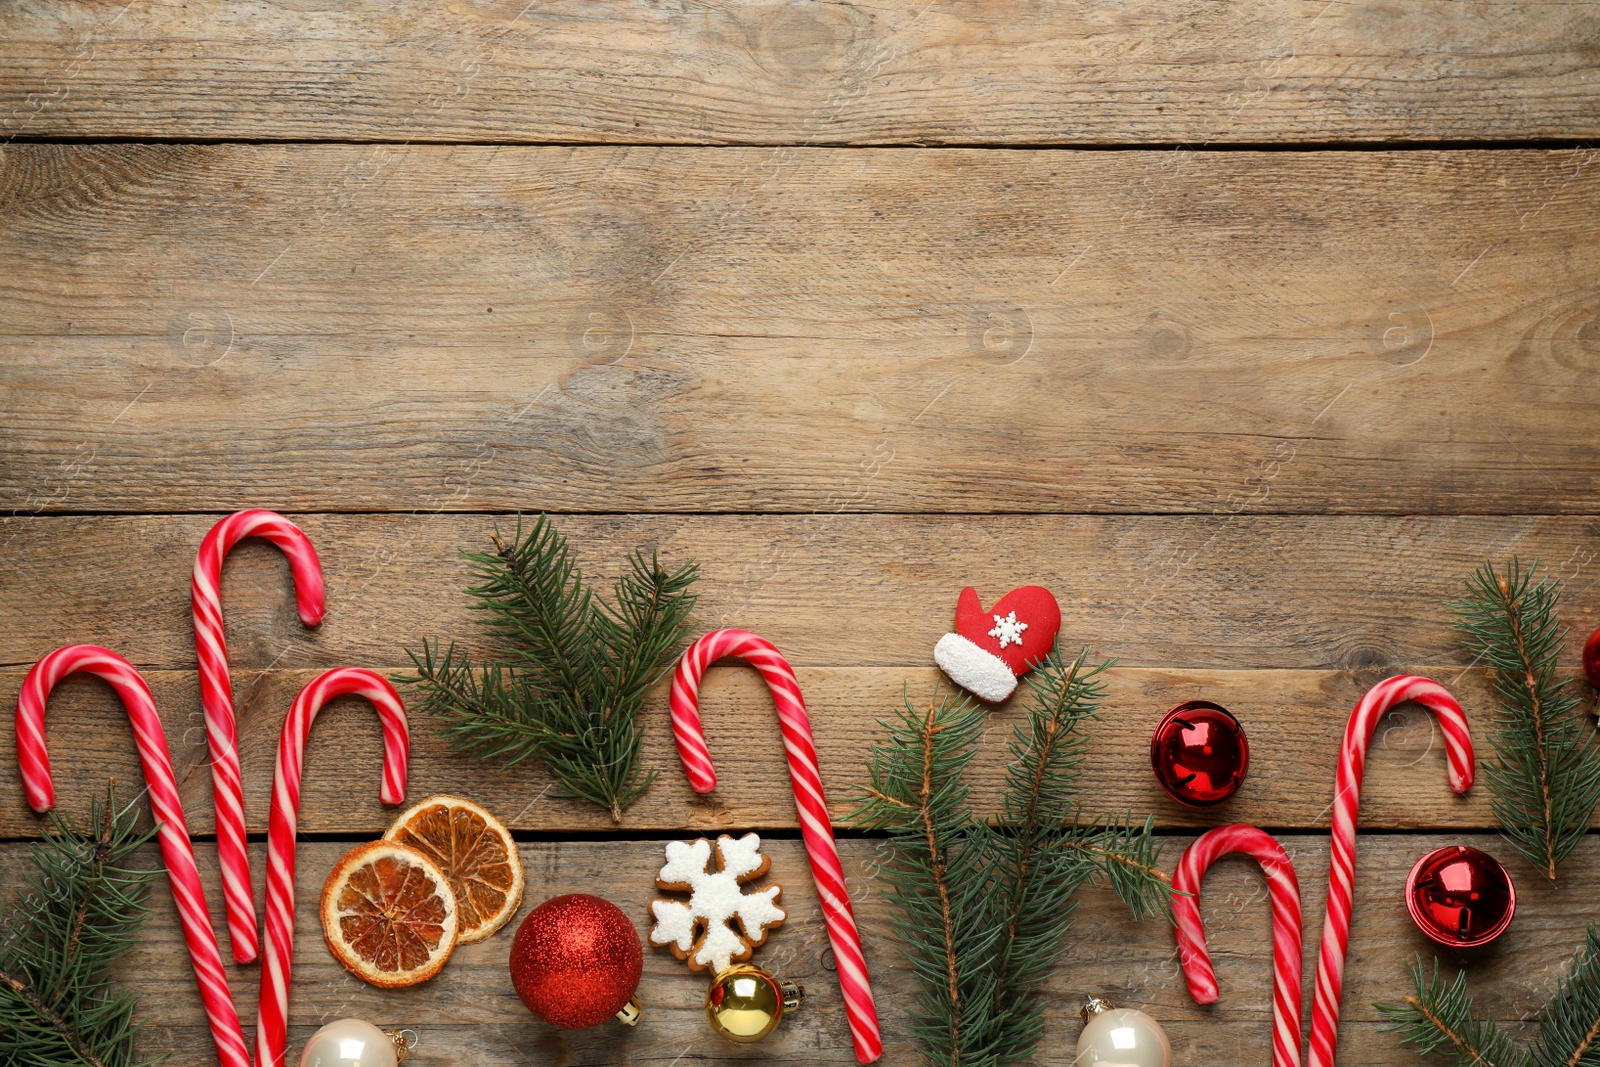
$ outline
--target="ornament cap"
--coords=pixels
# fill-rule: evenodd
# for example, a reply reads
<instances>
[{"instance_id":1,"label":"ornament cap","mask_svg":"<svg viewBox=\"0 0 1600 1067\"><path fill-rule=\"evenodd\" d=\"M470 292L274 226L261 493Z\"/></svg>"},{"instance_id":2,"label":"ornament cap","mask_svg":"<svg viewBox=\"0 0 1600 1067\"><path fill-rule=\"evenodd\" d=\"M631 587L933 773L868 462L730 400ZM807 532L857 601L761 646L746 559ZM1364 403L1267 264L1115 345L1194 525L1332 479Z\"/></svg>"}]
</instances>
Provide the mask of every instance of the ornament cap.
<instances>
[{"instance_id":1,"label":"ornament cap","mask_svg":"<svg viewBox=\"0 0 1600 1067\"><path fill-rule=\"evenodd\" d=\"M636 1026L641 1016L642 1012L636 998L630 998L628 1002L615 1013L615 1018L622 1023L631 1027Z\"/></svg>"},{"instance_id":2,"label":"ornament cap","mask_svg":"<svg viewBox=\"0 0 1600 1067\"><path fill-rule=\"evenodd\" d=\"M403 1062L409 1054L420 1042L420 1036L418 1032L410 1028L400 1028L402 1029L386 1030L381 1031L394 1043L396 1062Z\"/></svg>"},{"instance_id":3,"label":"ornament cap","mask_svg":"<svg viewBox=\"0 0 1600 1067\"><path fill-rule=\"evenodd\" d=\"M1087 994L1079 1013L1082 1021L1086 1026L1091 1017L1114 1009L1114 1005L1108 1001L1093 994Z\"/></svg>"}]
</instances>

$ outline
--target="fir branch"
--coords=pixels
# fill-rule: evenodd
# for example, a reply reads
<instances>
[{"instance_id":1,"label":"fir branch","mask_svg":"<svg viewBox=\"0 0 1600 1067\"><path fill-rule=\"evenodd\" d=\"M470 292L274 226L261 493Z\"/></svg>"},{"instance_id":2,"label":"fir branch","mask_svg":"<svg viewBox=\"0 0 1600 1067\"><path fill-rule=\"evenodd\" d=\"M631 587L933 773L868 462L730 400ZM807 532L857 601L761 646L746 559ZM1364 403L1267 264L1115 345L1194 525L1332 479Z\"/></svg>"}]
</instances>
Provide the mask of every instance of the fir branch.
<instances>
[{"instance_id":1,"label":"fir branch","mask_svg":"<svg viewBox=\"0 0 1600 1067\"><path fill-rule=\"evenodd\" d=\"M137 1027L132 996L113 987L108 969L131 948L144 917L144 898L155 872L127 866L135 851L155 835L136 831L137 813L132 807L118 810L109 786L106 801L92 806L88 833L80 833L70 818L56 815L46 836L33 850L34 870L22 895L0 916L0 1066L79 1063L100 1067L138 1067L155 1061L137 1058L134 1047Z\"/></svg>"},{"instance_id":2,"label":"fir branch","mask_svg":"<svg viewBox=\"0 0 1600 1067\"><path fill-rule=\"evenodd\" d=\"M686 633L697 569L692 561L672 572L637 550L630 556L628 570L615 582L613 605L595 597L572 562L566 540L543 515L525 535L519 518L516 536L509 544L494 530L495 553L463 553L478 583L466 591L489 616L488 630L505 645L500 656L476 666L452 645L441 654L438 640L424 640L421 652L408 651L417 673L405 680L423 710L442 718L444 735L461 751L514 763L533 757L544 763L555 779L559 795L584 799L606 809L617 822L654 780L655 772L641 767L642 729L639 714L646 696L671 664Z\"/></svg>"},{"instance_id":3,"label":"fir branch","mask_svg":"<svg viewBox=\"0 0 1600 1067\"><path fill-rule=\"evenodd\" d=\"M1456 1067L1527 1067L1530 1058L1492 1020L1475 1014L1472 1001L1467 992L1464 972L1448 985L1442 980L1436 960L1431 976L1425 973L1420 957L1409 967L1416 994L1405 996L1403 1006L1374 1005L1379 1013L1391 1022L1382 1031L1398 1033L1403 1041L1422 1055L1436 1054L1449 1058Z\"/></svg>"},{"instance_id":4,"label":"fir branch","mask_svg":"<svg viewBox=\"0 0 1600 1067\"><path fill-rule=\"evenodd\" d=\"M896 722L884 723L889 741L874 747L856 821L867 828L889 830L892 860L881 871L896 911L894 925L922 992L912 1026L930 1063L1009 1067L1030 1057L1041 1038L1044 1012L1043 982L1065 949L1078 890L1104 879L1138 917L1166 908L1171 889L1159 867L1159 843L1150 824L1085 822L1073 793L1086 742L1078 727L1093 718L1105 691L1099 677L1109 664L1090 667L1086 649L1068 666L1053 654L1034 670L1023 720L1013 731L1000 815L992 827L972 818L962 775L974 755L987 713L967 701L934 703L920 715L908 703Z\"/></svg>"},{"instance_id":5,"label":"fir branch","mask_svg":"<svg viewBox=\"0 0 1600 1067\"><path fill-rule=\"evenodd\" d=\"M597 669L593 626L595 615L591 592L572 563L566 540L542 514L525 537L520 517L515 538L507 545L496 528L490 532L496 553L463 552L480 584L466 590L477 602L476 608L490 613L489 630L521 652L512 660L540 689L558 691L580 704Z\"/></svg>"},{"instance_id":6,"label":"fir branch","mask_svg":"<svg viewBox=\"0 0 1600 1067\"><path fill-rule=\"evenodd\" d=\"M1086 647L1069 667L1053 652L1030 676L1026 719L1013 730L1001 812L994 837L993 877L997 888L995 922L1003 928L994 966L994 1000L998 1008L984 1037L999 1063L1025 1059L1041 1036L1044 1004L1040 987L1061 951L1074 916L1076 891L1094 874L1095 866L1080 853L1062 847L1077 833L1077 813L1070 794L1086 749L1086 738L1076 731L1079 724L1094 715L1105 692L1099 676L1109 664L1088 668Z\"/></svg>"},{"instance_id":7,"label":"fir branch","mask_svg":"<svg viewBox=\"0 0 1600 1067\"><path fill-rule=\"evenodd\" d=\"M1524 573L1514 557L1503 577L1487 562L1467 580L1468 598L1455 606L1468 648L1493 671L1500 710L1496 718L1496 760L1485 765L1494 813L1506 837L1548 880L1555 881L1558 866L1581 841L1600 793L1600 754L1579 710L1580 700L1556 674L1556 663L1568 632L1557 616L1559 593L1555 579L1535 580L1537 561Z\"/></svg>"},{"instance_id":8,"label":"fir branch","mask_svg":"<svg viewBox=\"0 0 1600 1067\"><path fill-rule=\"evenodd\" d=\"M907 700L894 721L882 722L889 735L888 744L873 746L869 763L869 785L863 789L855 821L861 826L889 831L892 857L884 872L895 913L891 921L922 990L911 1018L913 1032L924 1042L932 1062L951 1065L978 1064L972 1037L980 1032L993 1007L990 987L983 979L998 931L989 920L992 914L987 869L991 836L971 815L961 774L977 752L977 741L986 722L985 712L967 699L934 701L921 713Z\"/></svg>"},{"instance_id":9,"label":"fir branch","mask_svg":"<svg viewBox=\"0 0 1600 1067\"><path fill-rule=\"evenodd\" d=\"M1458 1067L1600 1067L1600 931L1592 924L1553 995L1539 1012L1537 1037L1529 1050L1520 1049L1495 1023L1476 1014L1467 991L1464 971L1447 985L1440 976L1437 960L1431 976L1425 976L1420 959L1410 968L1416 991L1401 1007L1376 1006L1392 1023L1384 1030L1401 1034L1402 1040L1424 1055L1432 1053L1450 1057Z\"/></svg>"},{"instance_id":10,"label":"fir branch","mask_svg":"<svg viewBox=\"0 0 1600 1067\"><path fill-rule=\"evenodd\" d=\"M1539 1031L1531 1051L1531 1061L1534 1067L1595 1067L1600 1064L1600 932L1593 924L1588 929L1584 944L1575 955L1566 975L1559 980L1556 992L1540 1012Z\"/></svg>"}]
</instances>

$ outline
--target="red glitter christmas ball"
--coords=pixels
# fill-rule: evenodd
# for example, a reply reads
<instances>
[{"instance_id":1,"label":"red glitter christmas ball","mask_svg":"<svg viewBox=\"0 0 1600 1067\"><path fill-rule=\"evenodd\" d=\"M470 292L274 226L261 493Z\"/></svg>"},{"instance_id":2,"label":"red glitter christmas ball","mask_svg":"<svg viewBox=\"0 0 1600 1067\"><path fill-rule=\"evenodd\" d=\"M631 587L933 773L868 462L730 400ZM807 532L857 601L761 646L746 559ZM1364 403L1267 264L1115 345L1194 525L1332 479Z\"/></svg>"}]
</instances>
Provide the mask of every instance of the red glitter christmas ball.
<instances>
[{"instance_id":1,"label":"red glitter christmas ball","mask_svg":"<svg viewBox=\"0 0 1600 1067\"><path fill-rule=\"evenodd\" d=\"M1582 654L1582 663L1585 674L1591 685L1600 688L1600 629L1596 629L1589 637L1584 646Z\"/></svg>"},{"instance_id":2,"label":"red glitter christmas ball","mask_svg":"<svg viewBox=\"0 0 1600 1067\"><path fill-rule=\"evenodd\" d=\"M1495 939L1510 925L1515 912L1516 896L1514 886L1505 868L1489 854L1467 846L1449 846L1428 853L1416 863L1407 880L1406 903L1411 917L1424 934L1444 946L1461 949L1483 945Z\"/></svg>"},{"instance_id":3,"label":"red glitter christmas ball","mask_svg":"<svg viewBox=\"0 0 1600 1067\"><path fill-rule=\"evenodd\" d=\"M1205 700L1194 700L1177 705L1164 716L1153 735L1150 748L1152 767L1161 786L1171 797L1186 805L1200 807L1218 804L1237 791L1248 770L1249 750L1245 732L1233 715L1220 705Z\"/></svg>"},{"instance_id":4,"label":"red glitter christmas ball","mask_svg":"<svg viewBox=\"0 0 1600 1067\"><path fill-rule=\"evenodd\" d=\"M585 893L554 897L535 908L520 924L511 946L510 973L517 993L528 1009L556 1027L571 1029L589 1028L613 1016L630 1001L642 977L642 945L631 921L615 904Z\"/></svg>"}]
</instances>

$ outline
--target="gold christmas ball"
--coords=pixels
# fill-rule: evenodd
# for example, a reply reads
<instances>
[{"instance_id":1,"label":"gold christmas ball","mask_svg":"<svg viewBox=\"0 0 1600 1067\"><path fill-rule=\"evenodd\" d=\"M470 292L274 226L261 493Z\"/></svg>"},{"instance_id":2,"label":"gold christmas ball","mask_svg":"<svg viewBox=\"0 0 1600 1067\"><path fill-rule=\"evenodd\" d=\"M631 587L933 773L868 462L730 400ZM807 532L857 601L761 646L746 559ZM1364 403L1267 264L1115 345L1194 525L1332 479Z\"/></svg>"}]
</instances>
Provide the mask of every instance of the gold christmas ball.
<instances>
[{"instance_id":1,"label":"gold christmas ball","mask_svg":"<svg viewBox=\"0 0 1600 1067\"><path fill-rule=\"evenodd\" d=\"M720 1036L738 1043L761 1041L777 1027L785 1011L797 1009L804 1000L804 991L793 983L779 981L753 965L737 964L719 973L708 988L705 1001L707 1017L712 1027Z\"/></svg>"}]
</instances>

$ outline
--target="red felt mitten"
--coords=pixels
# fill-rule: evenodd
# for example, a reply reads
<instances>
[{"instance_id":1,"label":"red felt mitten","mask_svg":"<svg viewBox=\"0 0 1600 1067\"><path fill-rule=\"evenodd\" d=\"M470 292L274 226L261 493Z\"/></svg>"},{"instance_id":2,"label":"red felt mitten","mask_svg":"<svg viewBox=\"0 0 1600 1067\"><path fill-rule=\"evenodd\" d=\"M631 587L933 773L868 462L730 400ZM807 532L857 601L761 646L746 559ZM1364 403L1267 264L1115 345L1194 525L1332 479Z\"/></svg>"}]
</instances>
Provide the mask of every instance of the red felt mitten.
<instances>
[{"instance_id":1,"label":"red felt mitten","mask_svg":"<svg viewBox=\"0 0 1600 1067\"><path fill-rule=\"evenodd\" d=\"M953 681L987 702L995 703L1006 700L1016 688L1016 679L1040 662L1052 650L1060 625L1060 608L1053 594L1041 586L1023 586L1008 593L988 611L982 608L975 588L963 588L957 603L955 632L943 635L934 648L935 661Z\"/></svg>"}]
</instances>

